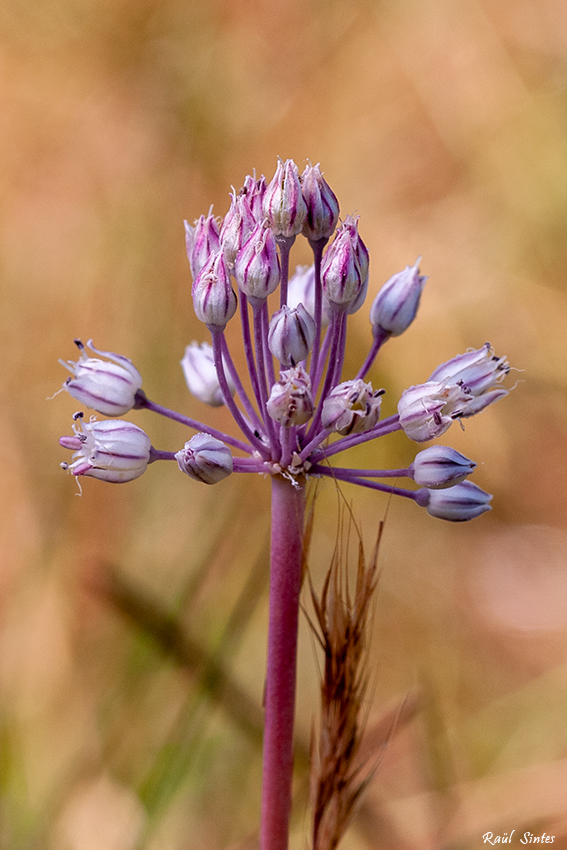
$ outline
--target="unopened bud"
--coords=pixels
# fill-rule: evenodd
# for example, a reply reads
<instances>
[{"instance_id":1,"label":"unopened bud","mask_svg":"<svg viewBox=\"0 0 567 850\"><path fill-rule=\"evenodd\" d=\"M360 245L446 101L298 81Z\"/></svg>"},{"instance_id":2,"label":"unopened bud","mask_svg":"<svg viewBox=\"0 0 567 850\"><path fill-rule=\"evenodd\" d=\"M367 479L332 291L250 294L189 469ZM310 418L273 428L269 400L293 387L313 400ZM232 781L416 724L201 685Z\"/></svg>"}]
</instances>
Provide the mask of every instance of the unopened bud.
<instances>
[{"instance_id":1,"label":"unopened bud","mask_svg":"<svg viewBox=\"0 0 567 850\"><path fill-rule=\"evenodd\" d=\"M301 365L280 373L280 380L273 385L267 404L268 413L277 422L285 427L298 426L306 423L313 416L314 407L312 395L310 378Z\"/></svg>"},{"instance_id":2,"label":"unopened bud","mask_svg":"<svg viewBox=\"0 0 567 850\"><path fill-rule=\"evenodd\" d=\"M97 421L93 418L89 423L82 422L82 414L74 414L77 423L73 425L74 436L60 437L59 443L65 448L74 450L73 463L61 465L75 476L88 476L112 483L124 483L141 476L146 469L150 459L151 442L147 434L139 427L123 420L107 420Z\"/></svg>"},{"instance_id":3,"label":"unopened bud","mask_svg":"<svg viewBox=\"0 0 567 850\"><path fill-rule=\"evenodd\" d=\"M461 522L471 520L492 509L489 503L492 499L492 496L470 481L465 481L447 489L435 490L429 490L429 499L426 507L427 511L431 516L453 522Z\"/></svg>"},{"instance_id":4,"label":"unopened bud","mask_svg":"<svg viewBox=\"0 0 567 850\"><path fill-rule=\"evenodd\" d=\"M141 375L128 358L114 353L101 351L94 347L91 339L85 346L77 338L75 342L80 352L79 361L58 361L74 375L63 383L63 388L81 403L105 415L112 416L119 416L132 409L135 403L135 396L142 384ZM85 348L108 359L106 360L88 356Z\"/></svg>"},{"instance_id":5,"label":"unopened bud","mask_svg":"<svg viewBox=\"0 0 567 850\"><path fill-rule=\"evenodd\" d=\"M432 489L444 489L460 483L476 468L476 464L451 447L436 445L419 452L410 468L413 473L413 478L420 486Z\"/></svg>"},{"instance_id":6,"label":"unopened bud","mask_svg":"<svg viewBox=\"0 0 567 850\"><path fill-rule=\"evenodd\" d=\"M237 254L246 241L253 230L257 222L251 210L248 195L231 193L231 205L224 219L220 232L220 245L229 268L233 267Z\"/></svg>"},{"instance_id":7,"label":"unopened bud","mask_svg":"<svg viewBox=\"0 0 567 850\"><path fill-rule=\"evenodd\" d=\"M220 243L219 239L220 219L214 217L210 211L207 217L201 215L191 227L188 222L184 221L186 236L186 249L193 279L194 281L211 255L219 250Z\"/></svg>"},{"instance_id":8,"label":"unopened bud","mask_svg":"<svg viewBox=\"0 0 567 850\"><path fill-rule=\"evenodd\" d=\"M271 317L268 333L268 345L271 353L285 366L293 366L306 359L313 344L316 331L315 321L307 311L301 302L296 308L290 309L286 304Z\"/></svg>"},{"instance_id":9,"label":"unopened bud","mask_svg":"<svg viewBox=\"0 0 567 850\"><path fill-rule=\"evenodd\" d=\"M472 396L462 384L451 384L432 381L411 387L403 392L398 403L399 422L404 431L409 438L417 442L422 442L438 438L447 430L455 419L462 417Z\"/></svg>"},{"instance_id":10,"label":"unopened bud","mask_svg":"<svg viewBox=\"0 0 567 850\"><path fill-rule=\"evenodd\" d=\"M214 407L224 405L224 397L219 382L215 365L212 346L205 342L201 343L193 342L186 348L181 364L187 385L191 394L204 403ZM236 391L229 373L226 372L227 382L232 395Z\"/></svg>"},{"instance_id":11,"label":"unopened bud","mask_svg":"<svg viewBox=\"0 0 567 850\"><path fill-rule=\"evenodd\" d=\"M307 214L307 206L303 197L298 170L293 160L288 160L284 163L280 158L273 179L267 187L263 201L263 211L277 237L282 236L287 238L294 237L301 233Z\"/></svg>"},{"instance_id":12,"label":"unopened bud","mask_svg":"<svg viewBox=\"0 0 567 850\"><path fill-rule=\"evenodd\" d=\"M185 444L184 448L174 454L180 470L193 479L209 485L217 483L230 475L233 470L233 459L229 448L221 441L205 433L197 433Z\"/></svg>"},{"instance_id":13,"label":"unopened bud","mask_svg":"<svg viewBox=\"0 0 567 850\"><path fill-rule=\"evenodd\" d=\"M234 270L237 283L240 289L248 298L253 307L260 305L277 287L280 281L280 265L274 231L263 221L253 230L248 239L237 255Z\"/></svg>"},{"instance_id":14,"label":"unopened bud","mask_svg":"<svg viewBox=\"0 0 567 850\"><path fill-rule=\"evenodd\" d=\"M266 189L266 181L263 175L257 180L253 176L247 175L242 188L239 193L246 196L248 203L254 219L258 223L264 218L263 209L263 200Z\"/></svg>"},{"instance_id":15,"label":"unopened bud","mask_svg":"<svg viewBox=\"0 0 567 850\"><path fill-rule=\"evenodd\" d=\"M370 319L375 336L381 331L385 331L393 336L397 336L404 332L414 320L418 309L421 295L427 277L419 274L418 261L411 267L407 266L404 270L394 275L382 286L371 307L370 314Z\"/></svg>"},{"instance_id":16,"label":"unopened bud","mask_svg":"<svg viewBox=\"0 0 567 850\"><path fill-rule=\"evenodd\" d=\"M307 208L307 215L303 227L303 233L311 242L330 238L334 231L338 220L339 212L339 206L337 198L323 177L318 164L314 166L307 166L301 178L302 192Z\"/></svg>"},{"instance_id":17,"label":"unopened bud","mask_svg":"<svg viewBox=\"0 0 567 850\"><path fill-rule=\"evenodd\" d=\"M380 415L381 397L385 390L374 391L370 383L366 383L361 379L354 379L340 384L333 388L323 404L321 422L324 428L330 431L336 431L343 436L349 434L366 432L370 430L377 424Z\"/></svg>"},{"instance_id":18,"label":"unopened bud","mask_svg":"<svg viewBox=\"0 0 567 850\"><path fill-rule=\"evenodd\" d=\"M192 294L195 312L199 320L204 322L209 326L223 329L235 313L237 306L236 296L232 288L230 274L221 249L211 256L193 283Z\"/></svg>"},{"instance_id":19,"label":"unopened bud","mask_svg":"<svg viewBox=\"0 0 567 850\"><path fill-rule=\"evenodd\" d=\"M345 223L338 229L334 240L325 253L323 258L321 276L324 295L331 304L343 307L350 305L355 301L363 286L363 281L357 256L356 245L357 240L352 231L351 227Z\"/></svg>"}]
</instances>

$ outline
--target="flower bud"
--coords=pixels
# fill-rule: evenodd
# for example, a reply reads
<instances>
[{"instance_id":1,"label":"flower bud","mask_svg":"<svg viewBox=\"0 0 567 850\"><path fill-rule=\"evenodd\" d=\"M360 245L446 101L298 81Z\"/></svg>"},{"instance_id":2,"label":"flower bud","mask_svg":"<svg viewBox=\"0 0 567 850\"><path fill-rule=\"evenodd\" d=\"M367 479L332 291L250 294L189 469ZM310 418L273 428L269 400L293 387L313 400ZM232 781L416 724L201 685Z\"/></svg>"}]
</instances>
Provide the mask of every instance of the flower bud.
<instances>
[{"instance_id":1,"label":"flower bud","mask_svg":"<svg viewBox=\"0 0 567 850\"><path fill-rule=\"evenodd\" d=\"M82 422L82 413L74 415L79 424L73 424L74 435L61 437L59 441L63 447L74 450L73 463L61 465L75 476L89 476L112 483L123 483L141 476L146 469L150 459L151 442L147 434L138 426L123 420L108 420L96 421L93 417L89 423Z\"/></svg>"},{"instance_id":2,"label":"flower bud","mask_svg":"<svg viewBox=\"0 0 567 850\"><path fill-rule=\"evenodd\" d=\"M105 415L112 416L119 416L132 409L135 403L135 396L142 384L141 376L129 358L113 353L101 351L95 348L90 339L86 346L91 351L109 359L107 361L88 356L81 341L76 338L75 343L79 349L80 353L78 362L58 360L73 376L64 382L63 387L73 398Z\"/></svg>"},{"instance_id":3,"label":"flower bud","mask_svg":"<svg viewBox=\"0 0 567 850\"><path fill-rule=\"evenodd\" d=\"M302 192L307 208L307 214L303 227L303 233L311 242L330 238L334 231L338 220L339 212L339 206L337 198L323 177L318 163L315 167L307 165L301 178Z\"/></svg>"},{"instance_id":4,"label":"flower bud","mask_svg":"<svg viewBox=\"0 0 567 850\"><path fill-rule=\"evenodd\" d=\"M271 317L268 333L268 345L271 353L285 366L293 366L306 359L313 344L316 331L315 321L307 311L301 302L296 308L290 309L286 304Z\"/></svg>"},{"instance_id":5,"label":"flower bud","mask_svg":"<svg viewBox=\"0 0 567 850\"><path fill-rule=\"evenodd\" d=\"M444 489L460 483L476 468L476 463L468 459L463 455L451 447L436 445L419 452L410 468L412 471L414 480L421 486L431 489Z\"/></svg>"},{"instance_id":6,"label":"flower bud","mask_svg":"<svg viewBox=\"0 0 567 850\"><path fill-rule=\"evenodd\" d=\"M334 241L327 250L323 258L321 276L324 295L331 304L341 306L347 306L354 302L363 287L363 280L357 255L357 237L353 232L352 227L345 222L337 231Z\"/></svg>"},{"instance_id":7,"label":"flower bud","mask_svg":"<svg viewBox=\"0 0 567 850\"><path fill-rule=\"evenodd\" d=\"M233 191L231 195L231 205L224 219L220 232L220 245L229 268L233 267L237 254L250 235L257 223L251 210L248 197L245 193L236 195Z\"/></svg>"},{"instance_id":8,"label":"flower bud","mask_svg":"<svg viewBox=\"0 0 567 850\"><path fill-rule=\"evenodd\" d=\"M195 222L193 227L184 221L186 236L186 249L193 279L194 281L211 255L219 250L220 244L219 237L220 219L212 217L212 208L207 217L201 215Z\"/></svg>"},{"instance_id":9,"label":"flower bud","mask_svg":"<svg viewBox=\"0 0 567 850\"><path fill-rule=\"evenodd\" d=\"M275 291L280 281L280 265L274 231L263 221L254 229L236 257L234 271L237 283L241 291L245 293L253 307L257 306L264 302L271 293Z\"/></svg>"},{"instance_id":10,"label":"flower bud","mask_svg":"<svg viewBox=\"0 0 567 850\"><path fill-rule=\"evenodd\" d=\"M436 381L410 387L403 392L398 405L399 421L401 426L408 437L417 442L422 442L437 438L447 430L455 419L463 415L472 396L462 384L448 384Z\"/></svg>"},{"instance_id":11,"label":"flower bud","mask_svg":"<svg viewBox=\"0 0 567 850\"><path fill-rule=\"evenodd\" d=\"M233 470L233 459L229 448L221 441L205 433L196 433L175 456L180 470L193 479L211 485L217 483L230 475Z\"/></svg>"},{"instance_id":12,"label":"flower bud","mask_svg":"<svg viewBox=\"0 0 567 850\"><path fill-rule=\"evenodd\" d=\"M211 256L195 280L192 287L192 294L195 312L199 320L205 322L208 327L224 328L237 309L236 295L232 289L230 274L221 249Z\"/></svg>"},{"instance_id":13,"label":"flower bud","mask_svg":"<svg viewBox=\"0 0 567 850\"><path fill-rule=\"evenodd\" d=\"M429 500L426 507L428 513L434 517L454 522L459 522L471 520L492 509L489 503L493 496L487 493L470 481L465 481L447 489L429 490Z\"/></svg>"},{"instance_id":14,"label":"flower bud","mask_svg":"<svg viewBox=\"0 0 567 850\"><path fill-rule=\"evenodd\" d=\"M240 194L246 196L253 218L257 224L264 218L263 209L263 200L266 189L266 181L263 175L257 180L253 176L247 175L242 188Z\"/></svg>"},{"instance_id":15,"label":"flower bud","mask_svg":"<svg viewBox=\"0 0 567 850\"><path fill-rule=\"evenodd\" d=\"M361 433L369 431L377 424L380 415L381 397L385 390L373 391L371 384L365 382L361 379L354 379L340 384L333 388L323 404L321 422L324 428L330 431L336 431L343 436L354 433Z\"/></svg>"},{"instance_id":16,"label":"flower bud","mask_svg":"<svg viewBox=\"0 0 567 850\"><path fill-rule=\"evenodd\" d=\"M280 380L273 385L267 404L268 413L277 422L285 427L298 426L307 422L313 414L314 408L310 378L301 365L295 367L280 373Z\"/></svg>"},{"instance_id":17,"label":"flower bud","mask_svg":"<svg viewBox=\"0 0 567 850\"><path fill-rule=\"evenodd\" d=\"M216 408L224 404L224 397L220 386L214 361L213 349L207 342L200 343L192 342L186 349L181 364L187 385L191 394L204 403ZM233 396L235 388L229 373L225 371L228 385Z\"/></svg>"},{"instance_id":18,"label":"flower bud","mask_svg":"<svg viewBox=\"0 0 567 850\"><path fill-rule=\"evenodd\" d=\"M294 237L301 233L307 214L307 206L303 197L297 166L291 159L284 162L280 159L274 176L266 190L263 201L263 211L277 237L282 236L287 238Z\"/></svg>"},{"instance_id":19,"label":"flower bud","mask_svg":"<svg viewBox=\"0 0 567 850\"><path fill-rule=\"evenodd\" d=\"M359 267L362 285L363 286L368 283L369 267L369 252L358 232L358 224L359 216L348 216L345 220L344 226L349 229L353 243L357 262Z\"/></svg>"},{"instance_id":20,"label":"flower bud","mask_svg":"<svg viewBox=\"0 0 567 850\"><path fill-rule=\"evenodd\" d=\"M460 381L467 387L473 397L477 398L483 395L504 379L510 370L506 357L499 358L494 355L492 346L488 342L478 350L471 349L464 353L453 358L437 367L430 377L428 381L449 381L453 383ZM504 395L508 392L501 390Z\"/></svg>"},{"instance_id":21,"label":"flower bud","mask_svg":"<svg viewBox=\"0 0 567 850\"><path fill-rule=\"evenodd\" d=\"M419 274L418 261L411 267L407 266L404 270L393 276L382 286L372 305L370 312L370 319L375 337L381 331L385 331L393 336L397 336L404 332L414 320L418 309L421 295L427 277Z\"/></svg>"}]
</instances>

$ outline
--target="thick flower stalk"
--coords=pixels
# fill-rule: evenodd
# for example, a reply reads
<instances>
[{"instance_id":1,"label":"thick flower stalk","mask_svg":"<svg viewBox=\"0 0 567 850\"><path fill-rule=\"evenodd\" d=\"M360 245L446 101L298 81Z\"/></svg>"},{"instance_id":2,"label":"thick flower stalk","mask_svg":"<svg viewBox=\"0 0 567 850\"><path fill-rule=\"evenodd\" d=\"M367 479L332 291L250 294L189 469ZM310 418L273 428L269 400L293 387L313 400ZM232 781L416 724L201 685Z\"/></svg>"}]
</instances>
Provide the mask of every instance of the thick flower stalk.
<instances>
[{"instance_id":1,"label":"thick flower stalk","mask_svg":"<svg viewBox=\"0 0 567 850\"><path fill-rule=\"evenodd\" d=\"M403 429L410 441L421 444L446 434L453 422L473 416L508 393L501 384L510 370L506 358L496 356L488 343L444 362L426 380L403 391L395 413L381 419L384 391L366 379L383 344L406 331L416 317L426 278L415 264L392 276L380 289L370 308L369 353L356 374L343 375L349 315L362 308L369 285L369 253L359 233L358 217L348 216L339 224L339 204L318 167L307 166L302 176L291 160L279 163L272 181L247 176L240 192L232 191L230 207L223 221L209 213L186 227L187 253L193 276L192 297L196 316L208 329L211 342L191 343L181 364L192 395L209 406L227 405L237 430L229 434L151 401L141 388L141 377L128 358L87 347L107 359L90 356L80 342L80 360L62 363L73 375L62 385L77 401L107 416L120 416L132 409L147 409L186 425L196 433L176 452L155 449L139 426L120 420L78 420L72 436L60 438L63 446L74 451L72 463L62 465L76 476L92 476L112 483L134 480L155 460L175 460L177 468L198 483L216 484L232 474L258 474L272 481L271 571L261 833L261 850L287 850L292 768L297 626L302 569L305 489L309 480L326 477L404 497L433 516L453 522L469 521L490 509L491 496L467 479L477 465L447 445L422 448L406 468L384 469L350 468L334 464L336 454ZM237 371L224 331L238 311L247 374ZM313 266L300 268L289 278L290 249L298 236L305 235L313 253Z\"/></svg>"}]
</instances>

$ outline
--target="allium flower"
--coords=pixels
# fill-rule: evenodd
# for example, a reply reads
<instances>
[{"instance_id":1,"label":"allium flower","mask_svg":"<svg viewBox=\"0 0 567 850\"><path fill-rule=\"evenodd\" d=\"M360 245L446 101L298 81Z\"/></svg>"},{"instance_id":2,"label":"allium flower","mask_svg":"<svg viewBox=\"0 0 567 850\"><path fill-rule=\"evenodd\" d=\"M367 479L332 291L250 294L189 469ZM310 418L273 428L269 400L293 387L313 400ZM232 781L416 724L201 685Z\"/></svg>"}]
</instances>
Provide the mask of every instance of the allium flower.
<instances>
[{"instance_id":1,"label":"allium flower","mask_svg":"<svg viewBox=\"0 0 567 850\"><path fill-rule=\"evenodd\" d=\"M385 390L373 391L371 384L359 379L344 382L333 388L323 403L321 422L324 428L330 431L336 431L343 436L354 433L361 433L369 431L377 424L380 415L381 397Z\"/></svg>"},{"instance_id":2,"label":"allium flower","mask_svg":"<svg viewBox=\"0 0 567 850\"><path fill-rule=\"evenodd\" d=\"M316 331L316 322L301 303L295 308L291 308L285 305L273 315L269 325L268 338L268 345L271 352L282 365L293 366L306 359L312 346Z\"/></svg>"},{"instance_id":3,"label":"allium flower","mask_svg":"<svg viewBox=\"0 0 567 850\"><path fill-rule=\"evenodd\" d=\"M185 443L185 447L175 454L180 470L192 478L203 483L211 485L219 482L230 475L233 470L233 461L230 449L219 440L205 433L198 433Z\"/></svg>"},{"instance_id":4,"label":"allium flower","mask_svg":"<svg viewBox=\"0 0 567 850\"><path fill-rule=\"evenodd\" d=\"M418 309L422 291L427 277L419 274L418 261L411 267L407 266L403 271L391 277L383 286L376 297L370 309L370 319L375 336L382 330L395 337L402 334L414 320ZM436 377L429 380L441 380Z\"/></svg>"},{"instance_id":5,"label":"allium flower","mask_svg":"<svg viewBox=\"0 0 567 850\"><path fill-rule=\"evenodd\" d=\"M211 327L224 328L236 311L237 305L236 296L232 288L230 274L222 251L218 251L210 257L193 284L192 293L194 307L197 317Z\"/></svg>"},{"instance_id":6,"label":"allium flower","mask_svg":"<svg viewBox=\"0 0 567 850\"><path fill-rule=\"evenodd\" d=\"M426 506L427 511L431 516L455 522L469 521L492 509L489 503L492 499L492 496L470 481L465 481L447 489L430 490L428 502Z\"/></svg>"},{"instance_id":7,"label":"allium flower","mask_svg":"<svg viewBox=\"0 0 567 850\"><path fill-rule=\"evenodd\" d=\"M398 403L399 420L401 426L408 437L417 442L423 442L437 438L447 431L454 420L462 417L472 397L467 388L461 384L448 384L437 381L430 381L423 384L411 387L403 392Z\"/></svg>"},{"instance_id":8,"label":"allium flower","mask_svg":"<svg viewBox=\"0 0 567 850\"><path fill-rule=\"evenodd\" d=\"M210 406L217 407L224 404L224 397L219 381L214 361L214 356L212 346L205 342L201 343L193 342L186 349L181 364L187 385L189 390L197 399ZM232 395L234 395L235 389L231 376L227 374L227 381Z\"/></svg>"},{"instance_id":9,"label":"allium flower","mask_svg":"<svg viewBox=\"0 0 567 850\"><path fill-rule=\"evenodd\" d=\"M495 356L491 345L488 342L478 350L470 349L466 352L453 358L437 367L430 377L428 381L449 381L453 383L462 382L474 398L464 416L473 415L495 401L507 395L508 391L498 386L509 373L510 369L507 359L503 357L499 358Z\"/></svg>"},{"instance_id":10,"label":"allium flower","mask_svg":"<svg viewBox=\"0 0 567 850\"><path fill-rule=\"evenodd\" d=\"M73 426L74 436L60 437L60 445L74 451L72 464L62 464L63 468L68 469L74 476L88 476L112 483L125 483L143 475L150 461L151 442L147 434L138 426L122 420L107 420L97 421L93 418L87 423L82 420L82 414L75 414L76 422Z\"/></svg>"},{"instance_id":11,"label":"allium flower","mask_svg":"<svg viewBox=\"0 0 567 850\"><path fill-rule=\"evenodd\" d=\"M231 196L231 206L223 221L219 236L220 244L226 262L229 268L233 267L237 254L246 241L257 223L250 207L250 200L247 194L237 194L233 192Z\"/></svg>"},{"instance_id":12,"label":"allium flower","mask_svg":"<svg viewBox=\"0 0 567 850\"><path fill-rule=\"evenodd\" d=\"M278 287L280 280L280 266L274 232L265 222L260 222L254 229L238 253L234 267L234 273L240 290L245 293L253 306L262 303Z\"/></svg>"},{"instance_id":13,"label":"allium flower","mask_svg":"<svg viewBox=\"0 0 567 850\"><path fill-rule=\"evenodd\" d=\"M192 276L194 280L206 264L210 256L218 251L220 246L219 233L219 219L212 216L212 210L206 217L202 215L195 222L193 228L186 220L184 223L186 235L186 249Z\"/></svg>"},{"instance_id":14,"label":"allium flower","mask_svg":"<svg viewBox=\"0 0 567 850\"><path fill-rule=\"evenodd\" d=\"M303 197L297 166L292 160L288 160L284 163L279 159L275 175L265 191L263 202L263 211L271 226L276 236L291 238L301 233L307 214L307 206Z\"/></svg>"},{"instance_id":15,"label":"allium flower","mask_svg":"<svg viewBox=\"0 0 567 850\"><path fill-rule=\"evenodd\" d=\"M473 471L476 467L476 463L470 460L451 447L437 445L428 448L418 453L410 467L415 481L420 486L432 489L442 489L451 487L465 480Z\"/></svg>"},{"instance_id":16,"label":"allium flower","mask_svg":"<svg viewBox=\"0 0 567 850\"><path fill-rule=\"evenodd\" d=\"M272 418L284 427L304 425L312 416L314 408L311 392L311 383L309 377L301 365L280 373L280 380L273 385L267 405L267 411Z\"/></svg>"},{"instance_id":17,"label":"allium flower","mask_svg":"<svg viewBox=\"0 0 567 850\"><path fill-rule=\"evenodd\" d=\"M324 255L321 275L323 292L328 301L334 305L347 307L355 301L364 285L365 277L361 269L359 257L360 252L358 234L355 226L350 221L344 223L338 230L334 240Z\"/></svg>"},{"instance_id":18,"label":"allium flower","mask_svg":"<svg viewBox=\"0 0 567 850\"><path fill-rule=\"evenodd\" d=\"M142 384L141 375L128 358L114 353L101 351L94 347L90 339L85 346L76 338L75 343L80 350L79 361L58 361L74 375L63 383L63 388L81 403L96 410L104 415L117 416L123 415L134 407L136 394ZM90 356L86 353L86 349L106 358L106 360Z\"/></svg>"},{"instance_id":19,"label":"allium flower","mask_svg":"<svg viewBox=\"0 0 567 850\"><path fill-rule=\"evenodd\" d=\"M328 239L334 232L339 217L339 206L337 198L323 177L318 164L314 166L306 166L301 179L302 192L307 208L307 214L303 227L303 234L312 242L322 239Z\"/></svg>"}]
</instances>

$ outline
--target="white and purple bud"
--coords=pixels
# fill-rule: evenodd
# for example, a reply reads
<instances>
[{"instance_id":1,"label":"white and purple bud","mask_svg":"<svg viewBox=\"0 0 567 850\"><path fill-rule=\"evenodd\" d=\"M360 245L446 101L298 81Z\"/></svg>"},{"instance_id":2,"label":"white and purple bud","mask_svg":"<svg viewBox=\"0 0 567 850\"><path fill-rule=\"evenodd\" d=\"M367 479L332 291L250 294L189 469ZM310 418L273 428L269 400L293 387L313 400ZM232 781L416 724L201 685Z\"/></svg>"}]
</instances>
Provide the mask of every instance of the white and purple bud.
<instances>
[{"instance_id":1,"label":"white and purple bud","mask_svg":"<svg viewBox=\"0 0 567 850\"><path fill-rule=\"evenodd\" d=\"M453 383L460 381L465 385L475 399L479 398L494 388L496 384L501 383L509 372L510 367L505 357L499 358L494 355L492 346L488 342L478 350L471 349L464 353L453 358L437 367L430 377L428 381L449 381ZM471 412L465 412L465 416L472 415L507 394L507 390L499 389L498 394Z\"/></svg>"},{"instance_id":2,"label":"white and purple bud","mask_svg":"<svg viewBox=\"0 0 567 850\"><path fill-rule=\"evenodd\" d=\"M293 238L302 232L307 213L307 206L303 197L298 169L293 160L286 160L285 163L279 158L275 175L267 187L263 199L263 213L268 220L276 237Z\"/></svg>"},{"instance_id":3,"label":"white and purple bud","mask_svg":"<svg viewBox=\"0 0 567 850\"><path fill-rule=\"evenodd\" d=\"M277 287L280 281L280 264L274 232L266 222L261 222L255 228L237 255L234 267L234 272L238 286L247 297L253 307L260 306Z\"/></svg>"},{"instance_id":4,"label":"white and purple bud","mask_svg":"<svg viewBox=\"0 0 567 850\"><path fill-rule=\"evenodd\" d=\"M257 180L253 176L247 175L242 188L239 193L246 196L251 211L256 223L260 222L264 217L263 210L263 200L266 189L266 181L263 175Z\"/></svg>"},{"instance_id":5,"label":"white and purple bud","mask_svg":"<svg viewBox=\"0 0 567 850\"><path fill-rule=\"evenodd\" d=\"M492 499L492 496L470 481L465 481L447 489L429 490L429 499L425 506L431 516L453 522L461 522L471 520L492 509L489 503Z\"/></svg>"},{"instance_id":6,"label":"white and purple bud","mask_svg":"<svg viewBox=\"0 0 567 850\"><path fill-rule=\"evenodd\" d=\"M296 308L291 308L286 305L273 314L269 325L268 336L268 346L271 352L282 365L293 366L306 359L312 347L316 332L316 323L301 302Z\"/></svg>"},{"instance_id":7,"label":"white and purple bud","mask_svg":"<svg viewBox=\"0 0 567 850\"><path fill-rule=\"evenodd\" d=\"M230 475L233 470L233 461L230 449L221 441L205 433L196 433L175 456L180 470L193 479L209 485L217 483Z\"/></svg>"},{"instance_id":8,"label":"white and purple bud","mask_svg":"<svg viewBox=\"0 0 567 850\"><path fill-rule=\"evenodd\" d=\"M358 232L358 224L359 216L349 216L345 220L344 225L350 232L352 238L357 262L359 267L362 288L368 283L369 269L369 252Z\"/></svg>"},{"instance_id":9,"label":"white and purple bud","mask_svg":"<svg viewBox=\"0 0 567 850\"><path fill-rule=\"evenodd\" d=\"M310 378L301 365L295 367L280 373L280 380L273 385L267 404L267 409L270 416L281 425L285 427L304 425L313 416L314 408Z\"/></svg>"},{"instance_id":10,"label":"white and purple bud","mask_svg":"<svg viewBox=\"0 0 567 850\"><path fill-rule=\"evenodd\" d=\"M374 335L384 331L393 336L397 336L403 333L413 321L417 313L423 288L428 277L419 274L419 258L412 267L407 266L404 270L394 275L382 286L371 307L370 318ZM435 378L430 378L430 380L442 380Z\"/></svg>"},{"instance_id":11,"label":"white and purple bud","mask_svg":"<svg viewBox=\"0 0 567 850\"><path fill-rule=\"evenodd\" d=\"M88 476L112 483L125 483L141 476L145 471L150 461L151 443L147 434L138 426L123 420L107 420L97 421L93 418L87 423L82 421L82 412L73 417L80 422L73 425L74 435L61 437L59 441L63 447L74 451L72 464L60 464L76 476Z\"/></svg>"},{"instance_id":12,"label":"white and purple bud","mask_svg":"<svg viewBox=\"0 0 567 850\"><path fill-rule=\"evenodd\" d=\"M335 306L345 308L352 304L357 298L363 288L363 280L357 255L357 236L353 232L351 226L345 222L338 230L334 240L323 256L321 275L323 292L329 303Z\"/></svg>"},{"instance_id":13,"label":"white and purple bud","mask_svg":"<svg viewBox=\"0 0 567 850\"><path fill-rule=\"evenodd\" d=\"M349 434L366 432L370 430L377 424L380 415L381 397L384 393L383 389L374 391L370 383L366 383L361 379L354 379L340 384L333 388L323 404L321 423L326 430L335 431L344 436Z\"/></svg>"},{"instance_id":14,"label":"white and purple bud","mask_svg":"<svg viewBox=\"0 0 567 850\"><path fill-rule=\"evenodd\" d=\"M201 343L193 342L186 349L181 364L188 388L192 395L209 406L216 407L224 404L224 396L220 386L214 360L213 347L205 342ZM225 370L226 378L231 394L234 395L235 388L229 373Z\"/></svg>"},{"instance_id":15,"label":"white and purple bud","mask_svg":"<svg viewBox=\"0 0 567 850\"><path fill-rule=\"evenodd\" d=\"M194 226L189 225L188 221L184 221L186 240L186 249L193 280L197 277L211 255L219 250L220 244L219 234L220 230L220 219L212 216L212 207L207 217L202 215L194 222Z\"/></svg>"},{"instance_id":16,"label":"white and purple bud","mask_svg":"<svg viewBox=\"0 0 567 850\"><path fill-rule=\"evenodd\" d=\"M72 373L73 377L67 378L62 387L81 403L105 415L112 416L122 415L134 407L136 394L142 384L142 376L127 357L110 352L100 351L93 346L90 339L85 347L79 339L74 340L80 352L79 361L58 361ZM87 355L85 348L108 359L104 360Z\"/></svg>"},{"instance_id":17,"label":"white and purple bud","mask_svg":"<svg viewBox=\"0 0 567 850\"><path fill-rule=\"evenodd\" d=\"M252 212L248 195L231 192L231 205L224 219L219 235L220 245L229 268L232 269L237 255L258 222Z\"/></svg>"},{"instance_id":18,"label":"white and purple bud","mask_svg":"<svg viewBox=\"0 0 567 850\"><path fill-rule=\"evenodd\" d=\"M417 442L422 442L438 438L448 429L454 420L463 416L472 396L462 384L451 384L435 381L431 381L426 383L410 387L403 392L398 403L399 422L404 431L409 438Z\"/></svg>"},{"instance_id":19,"label":"white and purple bud","mask_svg":"<svg viewBox=\"0 0 567 850\"><path fill-rule=\"evenodd\" d=\"M410 467L413 478L420 486L432 489L443 489L455 486L465 480L473 471L476 467L476 463L466 457L451 447L435 445L418 453Z\"/></svg>"},{"instance_id":20,"label":"white and purple bud","mask_svg":"<svg viewBox=\"0 0 567 850\"><path fill-rule=\"evenodd\" d=\"M339 204L335 195L321 173L319 163L315 166L307 166L301 178L302 192L307 208L307 214L303 226L303 234L312 242L330 238L334 231L337 224L339 213Z\"/></svg>"},{"instance_id":21,"label":"white and purple bud","mask_svg":"<svg viewBox=\"0 0 567 850\"><path fill-rule=\"evenodd\" d=\"M222 251L220 250L211 256L193 283L192 290L193 303L197 318L211 328L223 329L234 314L237 308L237 298L232 288L230 273Z\"/></svg>"}]
</instances>

